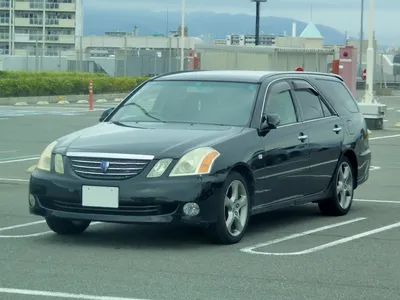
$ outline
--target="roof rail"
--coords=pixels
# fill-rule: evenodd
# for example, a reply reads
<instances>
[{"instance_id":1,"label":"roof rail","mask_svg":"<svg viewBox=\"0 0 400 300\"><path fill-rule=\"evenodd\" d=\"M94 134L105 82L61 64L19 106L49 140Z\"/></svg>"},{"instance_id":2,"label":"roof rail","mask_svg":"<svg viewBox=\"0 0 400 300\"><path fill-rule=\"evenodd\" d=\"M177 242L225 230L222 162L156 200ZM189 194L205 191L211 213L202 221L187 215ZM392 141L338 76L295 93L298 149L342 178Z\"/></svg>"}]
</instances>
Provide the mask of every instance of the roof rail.
<instances>
[{"instance_id":1,"label":"roof rail","mask_svg":"<svg viewBox=\"0 0 400 300\"><path fill-rule=\"evenodd\" d=\"M185 70L183 71L177 71L165 73L157 75L151 78L150 80L152 80L164 77L165 76L173 75L178 74L184 73L197 72L204 71L202 70Z\"/></svg>"}]
</instances>

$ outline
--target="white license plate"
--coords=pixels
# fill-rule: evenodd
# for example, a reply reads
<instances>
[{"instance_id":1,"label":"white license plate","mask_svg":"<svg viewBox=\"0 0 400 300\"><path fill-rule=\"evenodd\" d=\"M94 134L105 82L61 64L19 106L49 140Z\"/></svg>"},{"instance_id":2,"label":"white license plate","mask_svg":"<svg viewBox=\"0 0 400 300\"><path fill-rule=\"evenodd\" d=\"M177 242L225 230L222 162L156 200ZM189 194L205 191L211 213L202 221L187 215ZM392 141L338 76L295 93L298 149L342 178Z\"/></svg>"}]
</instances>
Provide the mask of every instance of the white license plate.
<instances>
[{"instance_id":1,"label":"white license plate","mask_svg":"<svg viewBox=\"0 0 400 300\"><path fill-rule=\"evenodd\" d=\"M86 207L92 207L113 208L118 208L119 204L119 187L89 186L82 186L82 205Z\"/></svg>"}]
</instances>

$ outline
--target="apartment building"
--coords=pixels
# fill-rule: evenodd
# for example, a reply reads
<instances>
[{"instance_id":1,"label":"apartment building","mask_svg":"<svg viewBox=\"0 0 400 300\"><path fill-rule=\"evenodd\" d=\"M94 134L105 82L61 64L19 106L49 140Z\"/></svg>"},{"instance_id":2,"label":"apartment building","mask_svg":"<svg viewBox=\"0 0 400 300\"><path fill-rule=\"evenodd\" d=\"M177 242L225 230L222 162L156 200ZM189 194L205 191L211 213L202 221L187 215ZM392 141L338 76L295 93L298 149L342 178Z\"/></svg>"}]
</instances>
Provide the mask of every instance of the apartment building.
<instances>
[{"instance_id":1,"label":"apartment building","mask_svg":"<svg viewBox=\"0 0 400 300\"><path fill-rule=\"evenodd\" d=\"M0 0L0 55L33 56L33 55L50 56L66 55L75 53L78 44L83 34L83 0Z\"/></svg>"}]
</instances>

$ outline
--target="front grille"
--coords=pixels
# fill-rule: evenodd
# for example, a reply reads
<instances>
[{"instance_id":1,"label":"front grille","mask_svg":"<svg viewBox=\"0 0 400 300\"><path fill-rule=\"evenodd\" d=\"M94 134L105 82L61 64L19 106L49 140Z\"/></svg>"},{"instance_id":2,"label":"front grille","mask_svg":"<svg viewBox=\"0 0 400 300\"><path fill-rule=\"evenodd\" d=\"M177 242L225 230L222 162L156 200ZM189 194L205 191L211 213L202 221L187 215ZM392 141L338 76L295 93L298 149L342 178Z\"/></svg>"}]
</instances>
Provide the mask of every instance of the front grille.
<instances>
[{"instance_id":1,"label":"front grille","mask_svg":"<svg viewBox=\"0 0 400 300\"><path fill-rule=\"evenodd\" d=\"M77 175L81 177L86 179L105 180L121 180L131 178L139 174L148 164L151 160L127 159L102 158L84 157L69 157L72 169ZM101 166L104 161L110 163L107 169L104 173Z\"/></svg>"},{"instance_id":2,"label":"front grille","mask_svg":"<svg viewBox=\"0 0 400 300\"><path fill-rule=\"evenodd\" d=\"M178 206L179 205L171 203L167 204L144 204L136 203L129 201L121 201L119 204L119 208L84 207L81 203L75 202L71 202L61 199L49 199L44 197L40 199L40 203L44 208L60 211L75 213L88 213L108 215L119 215L142 216L154 216L172 213L177 210Z\"/></svg>"}]
</instances>

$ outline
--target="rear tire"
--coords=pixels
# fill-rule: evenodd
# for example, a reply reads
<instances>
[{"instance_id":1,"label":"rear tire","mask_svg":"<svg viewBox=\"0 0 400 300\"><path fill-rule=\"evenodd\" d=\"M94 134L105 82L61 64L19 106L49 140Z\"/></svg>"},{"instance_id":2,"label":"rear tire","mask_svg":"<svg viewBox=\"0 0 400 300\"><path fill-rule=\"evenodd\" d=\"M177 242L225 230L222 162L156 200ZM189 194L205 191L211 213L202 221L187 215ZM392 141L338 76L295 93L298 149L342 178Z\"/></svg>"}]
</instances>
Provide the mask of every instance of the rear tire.
<instances>
[{"instance_id":1,"label":"rear tire","mask_svg":"<svg viewBox=\"0 0 400 300\"><path fill-rule=\"evenodd\" d=\"M322 201L318 203L319 208L322 214L332 216L341 216L345 215L350 211L353 201L355 181L354 177L355 171L354 173L353 167L350 161L347 157L343 157L340 162L338 167L334 175L334 182L332 185L332 194L331 198Z\"/></svg>"},{"instance_id":2,"label":"rear tire","mask_svg":"<svg viewBox=\"0 0 400 300\"><path fill-rule=\"evenodd\" d=\"M221 244L234 244L240 242L247 228L250 216L251 202L250 195L247 183L244 177L240 174L236 172L232 172L227 178L223 185L222 191L216 208L218 212L217 221L208 228L208 233L214 243Z\"/></svg>"},{"instance_id":3,"label":"rear tire","mask_svg":"<svg viewBox=\"0 0 400 300\"><path fill-rule=\"evenodd\" d=\"M46 217L46 222L49 228L54 232L61 235L77 235L83 233L89 226L91 222L89 221L74 221L66 219L59 218L53 217L48 217L47 219Z\"/></svg>"}]
</instances>

